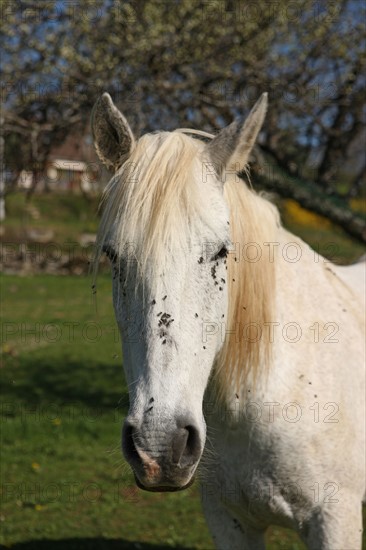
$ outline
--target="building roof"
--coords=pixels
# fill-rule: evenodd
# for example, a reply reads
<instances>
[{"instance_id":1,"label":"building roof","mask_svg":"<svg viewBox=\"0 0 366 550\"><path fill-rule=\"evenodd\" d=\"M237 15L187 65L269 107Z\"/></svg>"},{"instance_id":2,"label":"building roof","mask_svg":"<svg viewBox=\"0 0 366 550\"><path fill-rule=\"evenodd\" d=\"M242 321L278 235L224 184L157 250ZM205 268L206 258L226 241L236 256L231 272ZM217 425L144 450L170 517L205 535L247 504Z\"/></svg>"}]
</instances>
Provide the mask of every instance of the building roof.
<instances>
[{"instance_id":1,"label":"building roof","mask_svg":"<svg viewBox=\"0 0 366 550\"><path fill-rule=\"evenodd\" d=\"M79 132L69 133L64 142L57 146L52 147L48 158L51 162L59 159L63 159L71 161L94 162L97 160L91 137L88 133Z\"/></svg>"},{"instance_id":2,"label":"building roof","mask_svg":"<svg viewBox=\"0 0 366 550\"><path fill-rule=\"evenodd\" d=\"M54 159L50 162L52 162L52 167L53 167L59 170L65 170L72 171L83 172L87 170L87 163L86 163L82 161L70 160L58 159Z\"/></svg>"}]
</instances>

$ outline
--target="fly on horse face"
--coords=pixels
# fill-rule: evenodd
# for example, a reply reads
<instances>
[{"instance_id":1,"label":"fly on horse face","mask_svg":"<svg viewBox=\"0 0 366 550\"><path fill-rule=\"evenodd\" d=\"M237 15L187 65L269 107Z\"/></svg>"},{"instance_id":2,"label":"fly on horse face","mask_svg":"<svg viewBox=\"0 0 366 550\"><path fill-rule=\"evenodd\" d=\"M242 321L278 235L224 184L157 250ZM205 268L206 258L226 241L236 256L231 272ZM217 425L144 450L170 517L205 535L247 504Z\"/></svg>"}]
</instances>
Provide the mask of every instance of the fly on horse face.
<instances>
[{"instance_id":1,"label":"fly on horse face","mask_svg":"<svg viewBox=\"0 0 366 550\"><path fill-rule=\"evenodd\" d=\"M95 146L101 161L115 172L105 192L103 213L97 243L97 255L105 251L112 263L114 308L123 343L123 364L129 389L130 406L122 434L123 451L140 488L151 491L177 491L189 487L199 471L204 512L217 549L264 550L264 533L270 524L294 528L311 550L355 550L361 548L362 515L361 504L365 489L365 407L362 275L364 267L361 263L346 268L334 266L281 226L275 206L249 188L237 175L244 170L265 116L268 95L263 94L245 121L237 120L213 137L198 131L151 132L136 140L125 117L117 109L108 94L103 94L93 109L92 124Z\"/></svg>"}]
</instances>

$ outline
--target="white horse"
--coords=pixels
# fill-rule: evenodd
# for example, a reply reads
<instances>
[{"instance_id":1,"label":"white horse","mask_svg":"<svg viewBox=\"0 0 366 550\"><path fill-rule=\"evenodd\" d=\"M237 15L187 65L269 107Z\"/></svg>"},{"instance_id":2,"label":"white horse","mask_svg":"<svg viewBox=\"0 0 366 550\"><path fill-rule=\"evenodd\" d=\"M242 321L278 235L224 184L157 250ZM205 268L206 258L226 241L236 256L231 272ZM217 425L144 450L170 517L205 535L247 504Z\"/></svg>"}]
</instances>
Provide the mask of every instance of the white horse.
<instances>
[{"instance_id":1,"label":"white horse","mask_svg":"<svg viewBox=\"0 0 366 550\"><path fill-rule=\"evenodd\" d=\"M177 491L192 484L198 464L202 461L202 498L205 517L218 549L265 549L264 532L270 524L295 528L311 550L355 550L361 548L361 503L365 488L365 405L364 364L362 279L352 269L333 266L281 226L276 208L245 185L236 174L244 169L265 116L267 97L264 93L245 122L235 121L209 142L189 136L187 130L146 134L136 141L127 121L106 93L94 105L92 125L96 149L101 160L116 172L105 193L104 208L98 239L98 251L105 250L112 263L114 306L123 341L123 363L130 394L130 409L123 428L123 450L140 488L152 491Z\"/></svg>"}]
</instances>

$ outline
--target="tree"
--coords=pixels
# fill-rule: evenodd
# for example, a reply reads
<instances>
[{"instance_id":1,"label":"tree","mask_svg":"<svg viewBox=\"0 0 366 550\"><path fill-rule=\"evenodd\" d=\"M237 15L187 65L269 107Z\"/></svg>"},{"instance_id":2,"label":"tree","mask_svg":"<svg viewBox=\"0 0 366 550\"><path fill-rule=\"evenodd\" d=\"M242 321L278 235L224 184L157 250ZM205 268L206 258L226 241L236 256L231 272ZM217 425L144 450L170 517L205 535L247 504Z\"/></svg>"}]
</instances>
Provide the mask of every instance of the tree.
<instances>
[{"instance_id":1,"label":"tree","mask_svg":"<svg viewBox=\"0 0 366 550\"><path fill-rule=\"evenodd\" d=\"M255 2L212 0L97 0L85 3L48 3L43 6L30 1L3 2L3 24L1 35L4 47L3 91L6 141L13 135L24 136L26 131L29 150L36 144L37 157L46 158L50 145L67 134L72 124L86 124L95 99L103 91L109 91L116 102L129 118L136 133L188 125L208 131L216 131L237 115L245 114L262 91L269 91L270 107L261 143L263 148L286 174L315 181L324 198L342 193L345 209L347 196L361 192L366 160L358 154L357 168L348 173L346 185L342 170L364 136L365 107L363 93L364 45L365 29L361 19L366 7L356 0L342 0L334 4L321 0L300 0L296 2L259 0ZM330 207L328 216L343 225Z\"/></svg>"}]
</instances>

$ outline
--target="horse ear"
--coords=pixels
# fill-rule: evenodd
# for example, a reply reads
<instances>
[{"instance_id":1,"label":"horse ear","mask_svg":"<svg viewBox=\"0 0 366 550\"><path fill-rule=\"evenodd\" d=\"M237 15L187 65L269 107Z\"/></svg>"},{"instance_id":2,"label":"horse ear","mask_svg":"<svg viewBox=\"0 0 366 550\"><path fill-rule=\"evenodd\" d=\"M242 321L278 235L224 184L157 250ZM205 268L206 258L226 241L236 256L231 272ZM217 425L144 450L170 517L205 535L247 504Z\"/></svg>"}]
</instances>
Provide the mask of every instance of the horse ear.
<instances>
[{"instance_id":1,"label":"horse ear","mask_svg":"<svg viewBox=\"0 0 366 550\"><path fill-rule=\"evenodd\" d=\"M130 152L135 140L131 129L126 119L114 104L109 94L105 92L96 102L93 108L91 116L91 125L95 149L100 159L108 169L118 169Z\"/></svg>"},{"instance_id":2,"label":"horse ear","mask_svg":"<svg viewBox=\"0 0 366 550\"><path fill-rule=\"evenodd\" d=\"M254 106L245 121L241 119L235 121L227 127L222 130L207 146L209 156L220 177L224 176L225 172L239 172L243 170L248 161L249 156L264 121L268 102L267 93L263 93Z\"/></svg>"}]
</instances>

